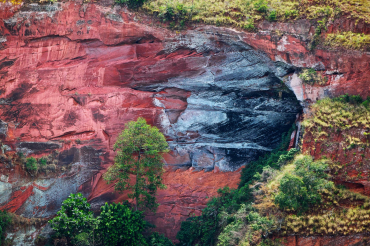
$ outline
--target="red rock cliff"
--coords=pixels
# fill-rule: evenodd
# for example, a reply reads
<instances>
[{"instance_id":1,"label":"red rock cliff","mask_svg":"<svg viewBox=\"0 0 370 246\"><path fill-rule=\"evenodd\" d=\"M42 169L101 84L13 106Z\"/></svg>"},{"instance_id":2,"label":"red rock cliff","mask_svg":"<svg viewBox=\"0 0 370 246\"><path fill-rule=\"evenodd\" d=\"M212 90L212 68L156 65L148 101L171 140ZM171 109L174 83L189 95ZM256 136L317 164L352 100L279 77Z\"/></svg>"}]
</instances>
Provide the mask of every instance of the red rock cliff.
<instances>
[{"instance_id":1,"label":"red rock cliff","mask_svg":"<svg viewBox=\"0 0 370 246\"><path fill-rule=\"evenodd\" d=\"M8 153L20 152L37 157L48 156L48 170L33 177L16 163L15 157L1 160L1 208L29 217L51 217L59 208L61 203L70 193L79 191L86 195L96 210L106 201L123 201L126 194L118 194L102 180L102 175L113 161L112 145L126 122L143 115L150 124L158 126L166 135L172 150L165 158L167 169L164 180L169 189L158 192L160 206L156 215L147 215L148 219L157 225L157 229L174 239L181 222L194 213L198 215L210 196L214 196L218 187L236 187L239 180L239 167L274 148L280 141L281 133L287 130L294 121L301 108L297 100L314 99L330 94L339 94L346 91L367 95L366 81L369 77L369 55L358 52L343 53L320 50L308 52L306 39L312 34L312 26L308 21L286 24L261 23L261 28L268 31L251 34L224 28L200 27L178 33L154 26L145 19L118 7L106 7L102 5L68 2L49 5L30 4L20 7L0 6L0 134L3 144L2 150ZM304 86L294 72L296 67L319 66L330 77L327 86L318 88ZM282 85L281 79L294 90L294 94ZM279 37L272 32L275 28L284 31Z\"/></svg>"}]
</instances>

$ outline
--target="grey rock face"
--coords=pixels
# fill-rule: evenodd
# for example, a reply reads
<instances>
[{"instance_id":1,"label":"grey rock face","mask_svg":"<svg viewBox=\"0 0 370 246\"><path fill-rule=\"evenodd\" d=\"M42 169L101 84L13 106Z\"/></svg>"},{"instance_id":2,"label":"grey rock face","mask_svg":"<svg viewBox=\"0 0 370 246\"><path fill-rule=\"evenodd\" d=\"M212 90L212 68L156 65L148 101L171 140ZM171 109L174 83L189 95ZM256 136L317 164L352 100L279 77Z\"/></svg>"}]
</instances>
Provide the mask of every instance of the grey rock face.
<instances>
[{"instance_id":1,"label":"grey rock face","mask_svg":"<svg viewBox=\"0 0 370 246\"><path fill-rule=\"evenodd\" d=\"M179 165L190 165L198 169L212 170L216 166L225 171L233 171L275 148L281 140L281 135L290 128L301 108L294 94L282 82L280 78L295 70L290 66L280 62L275 63L262 53L239 41L237 36L217 33L212 33L212 29L205 33L193 31L175 40L167 40L164 52L168 53L180 50L194 50L203 56L184 58L186 66L188 71L161 81L153 82L149 84L146 78L160 69L158 64L144 69L146 75L136 74L136 81L130 85L135 89L161 91L168 88L176 88L191 92L191 96L187 100L187 107L178 118L175 123L167 111L161 118L161 123L167 135L173 140L170 145L172 149L189 155L188 161Z\"/></svg>"}]
</instances>

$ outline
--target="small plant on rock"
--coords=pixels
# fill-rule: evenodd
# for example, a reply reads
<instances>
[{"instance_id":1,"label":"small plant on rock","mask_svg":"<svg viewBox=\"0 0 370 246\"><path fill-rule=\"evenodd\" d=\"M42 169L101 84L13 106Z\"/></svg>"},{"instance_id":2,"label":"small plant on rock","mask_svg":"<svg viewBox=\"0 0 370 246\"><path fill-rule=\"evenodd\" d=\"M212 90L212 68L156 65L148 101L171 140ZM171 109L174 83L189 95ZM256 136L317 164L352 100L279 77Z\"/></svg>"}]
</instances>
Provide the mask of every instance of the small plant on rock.
<instances>
[{"instance_id":1,"label":"small plant on rock","mask_svg":"<svg viewBox=\"0 0 370 246\"><path fill-rule=\"evenodd\" d=\"M36 159L33 157L29 157L31 158L27 158L26 165L25 163L26 169L27 171L34 174L35 173L37 173L38 169L38 167Z\"/></svg>"}]
</instances>

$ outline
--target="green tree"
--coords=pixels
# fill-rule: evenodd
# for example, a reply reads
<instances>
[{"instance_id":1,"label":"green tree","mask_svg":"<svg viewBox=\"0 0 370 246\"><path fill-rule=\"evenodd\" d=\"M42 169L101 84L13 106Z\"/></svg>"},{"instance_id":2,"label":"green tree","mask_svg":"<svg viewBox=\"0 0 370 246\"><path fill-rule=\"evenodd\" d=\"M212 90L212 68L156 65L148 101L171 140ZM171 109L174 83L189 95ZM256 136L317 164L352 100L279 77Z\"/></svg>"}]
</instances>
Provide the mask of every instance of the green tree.
<instances>
[{"instance_id":1,"label":"green tree","mask_svg":"<svg viewBox=\"0 0 370 246\"><path fill-rule=\"evenodd\" d=\"M121 245L130 246L143 245L141 246L147 245L144 237L142 233L148 224L143 220L143 216L141 211L133 211L126 205L118 203L108 205L107 203L101 207L101 213L99 219L98 229L97 232L101 241L102 241L103 245L112 245L110 246Z\"/></svg>"},{"instance_id":2,"label":"green tree","mask_svg":"<svg viewBox=\"0 0 370 246\"><path fill-rule=\"evenodd\" d=\"M108 182L117 181L114 189L120 191L127 190L131 191L129 197L135 199L135 211L141 206L145 206L150 209L155 209L157 206L155 195L158 187L162 189L166 187L162 184L163 164L162 154L168 151L168 145L164 136L158 128L148 125L144 118L139 117L136 121L129 122L125 125L125 129L119 136L114 146L114 150L117 151L114 165L110 167L104 177ZM130 182L131 179L130 174L135 175L135 182Z\"/></svg>"},{"instance_id":3,"label":"green tree","mask_svg":"<svg viewBox=\"0 0 370 246\"><path fill-rule=\"evenodd\" d=\"M148 240L149 245L152 246L174 246L174 244L166 237L162 234L157 233L159 232L155 232L151 234Z\"/></svg>"},{"instance_id":4,"label":"green tree","mask_svg":"<svg viewBox=\"0 0 370 246\"><path fill-rule=\"evenodd\" d=\"M74 240L77 235L84 233L91 233L95 227L96 223L96 219L94 218L93 214L90 210L90 205L80 192L76 194L71 194L67 199L63 201L62 206L56 217L51 220L50 223L52 228L56 233L56 237L65 237L69 240Z\"/></svg>"},{"instance_id":5,"label":"green tree","mask_svg":"<svg viewBox=\"0 0 370 246\"><path fill-rule=\"evenodd\" d=\"M333 182L326 180L330 177L326 172L328 168L328 164L324 161L313 161L312 156L303 156L296 159L294 163L296 166L294 173L284 175L280 182L279 192L275 198L275 203L279 205L280 208L287 209L292 209L300 213L307 211L311 206L323 202L320 193L323 189L331 190L334 186Z\"/></svg>"}]
</instances>

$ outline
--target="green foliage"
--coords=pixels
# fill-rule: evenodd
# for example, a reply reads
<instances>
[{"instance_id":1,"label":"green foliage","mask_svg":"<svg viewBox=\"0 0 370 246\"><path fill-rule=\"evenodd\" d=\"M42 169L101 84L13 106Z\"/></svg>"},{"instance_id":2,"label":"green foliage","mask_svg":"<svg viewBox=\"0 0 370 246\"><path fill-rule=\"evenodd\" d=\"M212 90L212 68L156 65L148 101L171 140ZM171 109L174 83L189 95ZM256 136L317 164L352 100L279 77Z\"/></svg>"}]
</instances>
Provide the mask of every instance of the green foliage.
<instances>
[{"instance_id":1,"label":"green foliage","mask_svg":"<svg viewBox=\"0 0 370 246\"><path fill-rule=\"evenodd\" d=\"M93 216L93 214L90 210L90 205L80 192L76 194L71 194L62 204L60 211L58 211L57 216L50 221L51 227L56 233L56 237L65 237L72 240L81 233L89 233L95 228L96 220Z\"/></svg>"},{"instance_id":2,"label":"green foliage","mask_svg":"<svg viewBox=\"0 0 370 246\"><path fill-rule=\"evenodd\" d=\"M126 5L131 8L137 8L142 6L147 0L115 0L115 3L118 4L122 5Z\"/></svg>"},{"instance_id":3,"label":"green foliage","mask_svg":"<svg viewBox=\"0 0 370 246\"><path fill-rule=\"evenodd\" d=\"M221 231L218 237L217 246L244 245L256 245L256 241L260 241L261 237L266 238L276 226L276 222L274 218L270 218L262 215L250 204L242 204L239 210L235 213L227 217L230 223L227 224ZM256 236L260 234L260 237Z\"/></svg>"},{"instance_id":4,"label":"green foliage","mask_svg":"<svg viewBox=\"0 0 370 246\"><path fill-rule=\"evenodd\" d=\"M365 21L366 23L370 23L370 1L345 0L347 1L335 0L312 1L306 0L299 1L287 0L278 1L274 0L231 0L227 1L221 0L215 0L211 1L203 0L174 0L170 1L166 0L154 0L148 1L143 5L144 10L152 14L157 15L163 12L167 5L175 6L181 4L186 8L192 8L191 13L186 21L195 22L201 22L218 26L223 25L229 25L250 30L254 30L251 26L256 26L255 22L265 19L272 21L286 21L299 18L312 19L323 19L332 20L341 16L347 16L352 19ZM318 36L316 34L312 46L313 49L320 41L320 35L323 27L322 26L317 29Z\"/></svg>"},{"instance_id":5,"label":"green foliage","mask_svg":"<svg viewBox=\"0 0 370 246\"><path fill-rule=\"evenodd\" d=\"M168 151L168 145L164 136L158 128L148 125L144 119L140 117L135 121L130 122L125 125L125 129L118 137L114 147L117 152L114 165L110 167L104 177L108 182L117 181L115 185L115 190L119 191L128 190L130 191L129 197L134 199L136 204L136 210L142 206L154 210L157 206L155 195L158 187L165 188L162 182L163 166L162 154ZM134 184L130 184L130 174L136 175L136 180Z\"/></svg>"},{"instance_id":6,"label":"green foliage","mask_svg":"<svg viewBox=\"0 0 370 246\"><path fill-rule=\"evenodd\" d=\"M309 209L309 207L322 202L320 192L324 189L328 190L334 188L334 183L327 181L328 175L326 172L328 168L328 164L324 161L313 161L312 157L308 156L303 156L303 157L296 159L294 163L296 166L294 174L289 173L284 175L280 182L279 192L275 198L275 203L278 204L281 209L290 209L300 213L305 212Z\"/></svg>"},{"instance_id":7,"label":"green foliage","mask_svg":"<svg viewBox=\"0 0 370 246\"><path fill-rule=\"evenodd\" d=\"M370 51L370 34L359 33L347 32L341 32L337 33L332 33L328 34L324 42L324 45L334 48L342 47L346 49L361 50L366 51Z\"/></svg>"},{"instance_id":8,"label":"green foliage","mask_svg":"<svg viewBox=\"0 0 370 246\"><path fill-rule=\"evenodd\" d=\"M267 13L268 9L267 2L264 0L258 0L258 1L254 3L254 6L257 12L258 11L260 13Z\"/></svg>"},{"instance_id":9,"label":"green foliage","mask_svg":"<svg viewBox=\"0 0 370 246\"><path fill-rule=\"evenodd\" d=\"M262 231L263 236L267 236L269 232L274 225L275 223L273 219L270 219L266 217L262 216L257 212L250 212L247 217L247 221L248 221L251 228L255 231Z\"/></svg>"},{"instance_id":10,"label":"green foliage","mask_svg":"<svg viewBox=\"0 0 370 246\"><path fill-rule=\"evenodd\" d=\"M357 95L348 95L348 92L347 94L339 96L335 98L333 98L333 101L336 101L344 103L349 103L353 105L357 105L365 103L365 105L368 105L370 100L368 97L366 101L363 100L361 96Z\"/></svg>"},{"instance_id":11,"label":"green foliage","mask_svg":"<svg viewBox=\"0 0 370 246\"><path fill-rule=\"evenodd\" d=\"M39 161L38 162L40 165L41 166L45 167L47 164L47 159L45 158L41 158L37 160Z\"/></svg>"},{"instance_id":12,"label":"green foliage","mask_svg":"<svg viewBox=\"0 0 370 246\"><path fill-rule=\"evenodd\" d=\"M188 21L191 16L193 10L192 7L185 6L185 5L181 3L176 3L170 2L165 6L161 6L159 10L158 16L163 22L168 21L170 21L170 25L171 29L183 29L185 25L186 21Z\"/></svg>"},{"instance_id":13,"label":"green foliage","mask_svg":"<svg viewBox=\"0 0 370 246\"><path fill-rule=\"evenodd\" d=\"M26 166L26 170L30 171L28 172L36 173L38 169L38 167L36 159L33 157L29 157L29 159L28 157L25 165Z\"/></svg>"},{"instance_id":14,"label":"green foliage","mask_svg":"<svg viewBox=\"0 0 370 246\"><path fill-rule=\"evenodd\" d=\"M91 241L92 237L91 233L83 232L81 233L76 235L73 240L73 245L80 246L92 246L96 245L95 243Z\"/></svg>"},{"instance_id":15,"label":"green foliage","mask_svg":"<svg viewBox=\"0 0 370 246\"><path fill-rule=\"evenodd\" d=\"M107 205L107 203L101 207L101 212L99 216L94 217L89 204L82 194L78 193L77 195L72 194L64 201L60 210L55 218L49 221L52 228L56 233L56 238L66 238L71 245L82 246L87 246L108 245L113 246L117 245L130 246L135 246L137 245L144 246L148 245L153 246L173 246L172 242L163 235L157 233L153 233L145 238L144 234L149 235L145 231L149 225L144 219L143 212L139 211L134 211L126 204L115 203Z\"/></svg>"},{"instance_id":16,"label":"green foliage","mask_svg":"<svg viewBox=\"0 0 370 246\"><path fill-rule=\"evenodd\" d=\"M98 229L98 233L102 241L103 245L109 245L113 246L120 245L134 246L139 245L146 245L146 241L142 233L146 227L146 223L143 219L142 212L138 211L133 211L126 205L118 203L108 205L107 203L101 207L101 213L99 218Z\"/></svg>"},{"instance_id":17,"label":"green foliage","mask_svg":"<svg viewBox=\"0 0 370 246\"><path fill-rule=\"evenodd\" d=\"M244 24L243 28L250 31L254 31L255 29L255 27L253 19L250 19Z\"/></svg>"},{"instance_id":18,"label":"green foliage","mask_svg":"<svg viewBox=\"0 0 370 246\"><path fill-rule=\"evenodd\" d=\"M300 73L299 78L301 78L303 82L304 83L312 85L318 84L319 85L324 85L326 84L328 80L327 77L323 77L322 75L317 73L314 69L310 68L311 69L305 69Z\"/></svg>"},{"instance_id":19,"label":"green foliage","mask_svg":"<svg viewBox=\"0 0 370 246\"><path fill-rule=\"evenodd\" d=\"M272 10L268 16L268 20L272 22L275 21L276 21L277 17L277 12L274 10L273 12Z\"/></svg>"},{"instance_id":20,"label":"green foliage","mask_svg":"<svg viewBox=\"0 0 370 246\"><path fill-rule=\"evenodd\" d=\"M314 50L319 43L321 43L321 35L323 30L327 30L326 26L327 20L325 17L323 20L319 20L318 23L318 24L315 30L315 34L314 35L310 46L310 50Z\"/></svg>"},{"instance_id":21,"label":"green foliage","mask_svg":"<svg viewBox=\"0 0 370 246\"><path fill-rule=\"evenodd\" d=\"M311 117L307 118L303 123L305 130L305 139L313 138L315 142L321 142L325 141L332 142L338 142L333 137L340 132L344 137L340 144L342 145L343 150L355 148L357 146L367 147L369 144L366 138L362 138L368 134L366 133L360 133L352 130L358 128L366 129L370 128L370 111L368 110L370 99L369 97L364 101L359 95L351 96L347 94L332 99L326 98L318 101L311 106ZM346 153L343 154L346 158Z\"/></svg>"},{"instance_id":22,"label":"green foliage","mask_svg":"<svg viewBox=\"0 0 370 246\"><path fill-rule=\"evenodd\" d=\"M11 218L7 211L0 210L0 245L2 245L5 239L5 232L8 226L11 222Z\"/></svg>"},{"instance_id":23,"label":"green foliage","mask_svg":"<svg viewBox=\"0 0 370 246\"><path fill-rule=\"evenodd\" d=\"M282 135L282 141L278 148L270 153L260 158L256 161L250 163L243 169L239 188L235 190L231 190L227 187L218 191L219 196L213 198L207 203L207 207L203 210L201 216L189 218L181 224L181 228L177 235L179 241L181 246L199 245L209 246L217 244L220 245L233 245L229 243L233 241L235 246L242 238L243 234L238 233L239 229L245 228L245 225L253 224L254 228L262 227L262 221L266 222L263 228L269 228L271 219L262 216L260 220L254 220L253 214L249 221L246 220L246 217L249 212L257 212L246 204L250 203L253 198L249 185L254 181L259 179L264 175L268 176L267 172L271 172L295 157L293 156L298 152L295 148L289 151L285 151L288 147L290 140L291 133L295 128L295 124L287 133ZM261 228L257 229L263 233L268 233ZM253 227L249 230L253 233ZM263 171L267 173L258 174Z\"/></svg>"},{"instance_id":24,"label":"green foliage","mask_svg":"<svg viewBox=\"0 0 370 246\"><path fill-rule=\"evenodd\" d=\"M219 223L223 213L232 213L238 210L242 204L251 200L252 196L247 186L237 190L231 190L227 187L218 190L219 196L213 198L207 203L207 207L203 210L201 216L189 218L181 224L181 228L176 237L180 241L180 245L192 245L196 244L201 245L214 245L216 241L218 232L221 228Z\"/></svg>"},{"instance_id":25,"label":"green foliage","mask_svg":"<svg viewBox=\"0 0 370 246\"><path fill-rule=\"evenodd\" d=\"M162 234L160 234L156 232L155 232L151 234L148 240L148 245L153 246L174 246L174 244L166 237Z\"/></svg>"}]
</instances>

